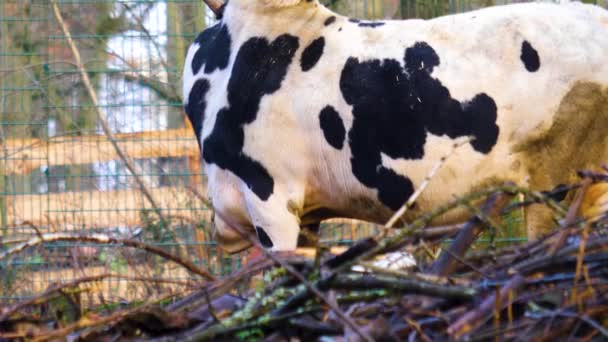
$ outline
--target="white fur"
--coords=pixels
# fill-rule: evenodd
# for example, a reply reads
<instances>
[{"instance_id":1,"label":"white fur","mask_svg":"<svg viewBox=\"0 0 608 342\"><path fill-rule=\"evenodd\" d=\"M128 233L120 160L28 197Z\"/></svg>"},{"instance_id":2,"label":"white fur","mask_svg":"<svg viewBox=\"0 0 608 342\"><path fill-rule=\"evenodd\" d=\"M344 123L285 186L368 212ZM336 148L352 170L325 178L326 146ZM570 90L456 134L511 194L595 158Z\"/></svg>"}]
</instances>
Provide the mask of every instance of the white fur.
<instances>
[{"instance_id":1,"label":"white fur","mask_svg":"<svg viewBox=\"0 0 608 342\"><path fill-rule=\"evenodd\" d=\"M280 8L281 7L287 7L296 5L302 1L303 0L261 0L262 3L267 6L272 7Z\"/></svg>"}]
</instances>

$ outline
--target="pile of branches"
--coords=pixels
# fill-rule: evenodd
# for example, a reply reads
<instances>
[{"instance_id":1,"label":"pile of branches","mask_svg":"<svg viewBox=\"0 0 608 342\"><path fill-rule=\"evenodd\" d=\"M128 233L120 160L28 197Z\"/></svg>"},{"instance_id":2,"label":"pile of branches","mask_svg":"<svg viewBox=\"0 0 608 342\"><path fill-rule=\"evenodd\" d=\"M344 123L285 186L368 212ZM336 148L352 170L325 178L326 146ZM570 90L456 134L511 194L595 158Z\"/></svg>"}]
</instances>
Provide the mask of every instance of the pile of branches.
<instances>
[{"instance_id":1,"label":"pile of branches","mask_svg":"<svg viewBox=\"0 0 608 342\"><path fill-rule=\"evenodd\" d=\"M41 305L48 296L2 309L0 313L0 338L14 338L46 340L69 337L73 340L91 341L104 340L213 341L258 340L281 341L296 337L302 340L345 341L460 340L530 340L575 339L583 341L608 340L608 240L603 219L590 222L578 217L583 195L592 184L606 180L606 174L583 173L583 182L566 188L576 193L569 207L563 207L553 199L555 194L534 192L508 184L475 193L438 208L398 230L388 230L379 237L364 239L339 254L333 254L328 248L317 247L314 258L268 253L249 263L239 271L222 279L203 281L187 295L167 301L142 303L103 314L86 314L74 322L55 329L46 321L47 328L18 330L19 325L41 319L32 315L31 306ZM495 217L529 204L541 204L551 208L559 219L559 224L553 232L533 242L500 248L470 249L480 236L501 229ZM434 218L458 207L471 209L472 219L455 227L427 228ZM393 268L391 264L376 262L377 258L386 254L393 256L416 257L416 266ZM514 202L515 195L526 194L526 202ZM240 287L249 289L241 293L235 291Z\"/></svg>"}]
</instances>

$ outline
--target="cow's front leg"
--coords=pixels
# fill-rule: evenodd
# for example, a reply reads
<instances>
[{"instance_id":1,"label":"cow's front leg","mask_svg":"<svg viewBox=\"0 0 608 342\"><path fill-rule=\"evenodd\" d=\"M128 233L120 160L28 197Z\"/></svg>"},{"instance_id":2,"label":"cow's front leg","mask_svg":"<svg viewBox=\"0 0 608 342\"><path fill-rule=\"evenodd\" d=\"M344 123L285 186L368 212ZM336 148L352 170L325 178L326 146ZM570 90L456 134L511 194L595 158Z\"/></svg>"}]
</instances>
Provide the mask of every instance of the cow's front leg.
<instances>
[{"instance_id":1,"label":"cow's front leg","mask_svg":"<svg viewBox=\"0 0 608 342\"><path fill-rule=\"evenodd\" d=\"M260 244L265 248L272 251L294 251L297 247L300 228L299 223L299 218L289 210L288 201L286 197L276 193L271 196L265 202L254 194L250 193L245 196L246 205L253 225L257 234Z\"/></svg>"}]
</instances>

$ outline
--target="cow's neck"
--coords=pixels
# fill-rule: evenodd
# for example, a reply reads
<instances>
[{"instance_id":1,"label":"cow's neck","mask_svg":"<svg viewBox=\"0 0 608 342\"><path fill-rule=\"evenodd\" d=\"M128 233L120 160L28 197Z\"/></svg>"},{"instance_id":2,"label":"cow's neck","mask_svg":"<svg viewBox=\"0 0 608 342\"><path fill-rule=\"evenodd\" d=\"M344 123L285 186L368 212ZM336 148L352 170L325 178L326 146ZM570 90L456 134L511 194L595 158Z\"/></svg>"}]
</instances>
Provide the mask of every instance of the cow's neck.
<instances>
[{"instance_id":1,"label":"cow's neck","mask_svg":"<svg viewBox=\"0 0 608 342\"><path fill-rule=\"evenodd\" d=\"M249 35L253 32L263 33L268 36L274 34L279 35L288 32L293 34L307 30L314 30L313 23L318 22L315 18L322 18L335 14L315 0L313 1L300 1L296 4L289 5L284 1L262 0L255 1L247 0L233 0L228 3L225 13L224 20L228 25L233 36ZM280 3L280 6L271 6L273 2Z\"/></svg>"}]
</instances>

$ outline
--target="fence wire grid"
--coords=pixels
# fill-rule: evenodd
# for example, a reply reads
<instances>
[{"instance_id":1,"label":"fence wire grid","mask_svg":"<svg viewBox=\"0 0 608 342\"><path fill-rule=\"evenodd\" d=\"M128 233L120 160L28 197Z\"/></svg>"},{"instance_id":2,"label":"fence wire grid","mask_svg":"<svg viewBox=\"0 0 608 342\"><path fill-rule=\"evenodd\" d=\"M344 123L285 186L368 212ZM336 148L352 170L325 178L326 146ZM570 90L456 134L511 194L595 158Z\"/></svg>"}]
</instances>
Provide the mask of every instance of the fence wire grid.
<instances>
[{"instance_id":1,"label":"fence wire grid","mask_svg":"<svg viewBox=\"0 0 608 342\"><path fill-rule=\"evenodd\" d=\"M218 275L230 273L243 263L247 253L231 256L221 252L212 239L211 211L203 203L205 178L196 141L182 108L180 78L187 47L197 34L215 21L201 0L59 0L58 4L79 50L115 139L137 168L139 177L159 208L153 208L142 192L135 179L104 134L93 103L85 90L66 39L54 17L51 0L0 0L0 252L43 233L70 232L83 234L102 233L118 239L134 239L162 248ZM177 291L180 283L197 280L183 269L143 252L114 245L56 242L34 247L0 262L0 304L28 298L52 285L87 275L111 274L83 296L83 301L111 303L141 299L166 291ZM329 0L324 2L342 14L366 18L429 18L449 13L461 12L504 2L489 0ZM347 221L324 224L323 238L325 242L346 244L377 231L374 225ZM128 277L164 278L169 283L149 285ZM522 241L515 232L506 232L504 241Z\"/></svg>"}]
</instances>

